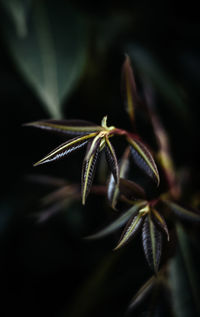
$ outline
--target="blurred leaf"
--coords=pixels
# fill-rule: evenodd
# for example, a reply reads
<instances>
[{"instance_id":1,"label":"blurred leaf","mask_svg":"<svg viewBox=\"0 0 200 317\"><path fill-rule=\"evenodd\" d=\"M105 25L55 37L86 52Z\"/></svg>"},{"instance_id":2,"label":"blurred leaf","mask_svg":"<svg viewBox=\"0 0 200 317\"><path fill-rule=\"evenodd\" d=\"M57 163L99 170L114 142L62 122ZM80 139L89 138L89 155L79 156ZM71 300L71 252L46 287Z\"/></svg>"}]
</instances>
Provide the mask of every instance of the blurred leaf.
<instances>
[{"instance_id":1,"label":"blurred leaf","mask_svg":"<svg viewBox=\"0 0 200 317\"><path fill-rule=\"evenodd\" d=\"M182 98L182 94L179 88L173 79L171 79L163 68L160 64L152 55L149 51L138 45L130 45L127 50L130 57L134 62L135 67L143 77L149 81L164 98L168 101L168 105L171 107L175 105L177 107L171 109L177 111L179 116L184 115L188 112L187 105Z\"/></svg>"},{"instance_id":2,"label":"blurred leaf","mask_svg":"<svg viewBox=\"0 0 200 317\"><path fill-rule=\"evenodd\" d=\"M184 220L195 222L199 223L200 221L200 212L199 214L197 210L196 212L185 208L171 201L167 200L163 200L163 201L173 213L181 219Z\"/></svg>"},{"instance_id":3,"label":"blurred leaf","mask_svg":"<svg viewBox=\"0 0 200 317\"><path fill-rule=\"evenodd\" d=\"M86 33L87 29L85 21L81 15L76 11L65 1L60 1L58 7L57 1L33 1L32 10L29 17L27 34L23 37L19 37L16 33L14 27L9 23L8 19L3 22L3 29L8 45L11 54L14 59L17 66L40 98L51 116L57 118L62 117L62 111L61 106L64 100L69 94L79 79L85 65L86 59L86 49L87 44Z\"/></svg>"},{"instance_id":4,"label":"blurred leaf","mask_svg":"<svg viewBox=\"0 0 200 317\"><path fill-rule=\"evenodd\" d=\"M183 227L179 224L177 226L177 234L179 243L177 253L175 257L171 260L169 269L170 276L169 281L172 293L172 300L174 307L174 312L176 317L187 317L198 316L200 312L199 297L200 292L199 285L199 277L195 268L191 251L191 245L189 241L188 237L184 231Z\"/></svg>"},{"instance_id":5,"label":"blurred leaf","mask_svg":"<svg viewBox=\"0 0 200 317\"><path fill-rule=\"evenodd\" d=\"M147 203L146 201L142 201L138 202L119 217L109 225L105 228L93 235L86 237L86 239L95 239L103 237L112 233L124 225L128 219L138 212L140 209L144 207Z\"/></svg>"}]
</instances>

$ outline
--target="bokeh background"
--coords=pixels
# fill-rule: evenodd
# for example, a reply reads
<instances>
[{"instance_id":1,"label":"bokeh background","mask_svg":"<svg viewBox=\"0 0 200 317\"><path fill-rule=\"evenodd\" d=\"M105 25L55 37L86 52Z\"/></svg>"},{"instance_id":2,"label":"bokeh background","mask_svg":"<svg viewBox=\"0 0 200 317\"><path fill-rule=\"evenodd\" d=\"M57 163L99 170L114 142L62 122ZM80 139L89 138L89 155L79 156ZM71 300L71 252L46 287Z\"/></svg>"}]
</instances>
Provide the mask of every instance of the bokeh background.
<instances>
[{"instance_id":1,"label":"bokeh background","mask_svg":"<svg viewBox=\"0 0 200 317\"><path fill-rule=\"evenodd\" d=\"M0 60L1 150L0 255L0 287L2 291L0 308L6 312L4 316L9 316L14 312L23 316L123 316L131 297L151 274L145 262L140 239L135 239L123 252L111 253L116 237L109 237L100 241L86 242L82 238L107 224L112 218L112 212L102 197L90 195L86 207L82 207L80 201L75 201L46 221L38 223L36 215L42 208L40 202L42 197L52 190L52 186L46 179L38 180L35 175L46 175L76 183L80 182L81 163L84 153L80 152L55 164L33 168L32 164L54 147L64 141L60 137L22 126L24 123L46 118L73 118L90 120L99 124L104 114L108 114L108 124L130 129L129 122L124 109L121 91L121 69L124 59L124 55L129 53L139 89L144 78L151 84L155 93L155 105L169 136L173 155L177 168L183 168L188 179L187 194L195 195L198 205L199 189L199 141L200 129L199 120L200 76L199 39L200 33L199 12L192 3L178 5L171 1L124 1L118 4L110 1L97 2L92 4L88 1L70 1L0 0ZM179 297L175 316L196 316L195 301L190 290L191 282L185 279L186 273L179 271L183 275L178 277L182 284L174 296ZM194 279L198 280L199 252L198 242L194 240L190 249L192 262L197 274ZM169 312L161 305L156 316L169 316ZM148 138L148 130L141 120L140 131ZM144 316L148 306L144 306L138 311L139 316ZM101 184L103 177L100 171L96 178ZM180 263L180 267L184 268L184 264ZM187 304L187 312L183 304Z\"/></svg>"}]
</instances>

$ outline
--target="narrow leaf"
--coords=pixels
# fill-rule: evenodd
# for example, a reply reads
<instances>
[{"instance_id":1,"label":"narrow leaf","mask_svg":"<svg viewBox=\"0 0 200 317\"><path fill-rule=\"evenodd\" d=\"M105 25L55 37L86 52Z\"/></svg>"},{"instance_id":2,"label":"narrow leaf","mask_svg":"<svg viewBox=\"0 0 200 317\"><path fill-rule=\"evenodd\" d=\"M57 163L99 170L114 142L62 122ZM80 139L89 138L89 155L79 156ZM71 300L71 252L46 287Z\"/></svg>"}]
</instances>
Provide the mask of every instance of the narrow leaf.
<instances>
[{"instance_id":1,"label":"narrow leaf","mask_svg":"<svg viewBox=\"0 0 200 317\"><path fill-rule=\"evenodd\" d=\"M171 201L167 200L163 200L163 201L175 215L183 220L185 220L199 223L200 221L200 215L199 211L196 210L195 211L189 210ZM194 212L196 211L196 213Z\"/></svg>"},{"instance_id":2,"label":"narrow leaf","mask_svg":"<svg viewBox=\"0 0 200 317\"><path fill-rule=\"evenodd\" d=\"M158 170L154 160L150 152L146 147L143 142L140 141L135 139L133 140L132 138L128 137L127 140L130 144L131 145L130 150L131 148L131 154L134 161L138 166L140 168L151 178L156 182L157 186L159 185L160 180Z\"/></svg>"},{"instance_id":3,"label":"narrow leaf","mask_svg":"<svg viewBox=\"0 0 200 317\"><path fill-rule=\"evenodd\" d=\"M116 209L117 201L119 197L120 191L119 192L119 187L115 182L113 174L111 174L108 185L108 192L107 194L109 202L110 202L113 209ZM119 165L119 174L120 178L122 178L126 177L127 174L129 169L129 161L128 159L130 151L129 146L125 151Z\"/></svg>"},{"instance_id":4,"label":"narrow leaf","mask_svg":"<svg viewBox=\"0 0 200 317\"><path fill-rule=\"evenodd\" d=\"M127 224L123 232L117 245L114 250L116 250L128 243L128 241L132 238L133 238L140 228L142 224L144 216L142 213L140 213L136 216L131 218L129 222Z\"/></svg>"},{"instance_id":5,"label":"narrow leaf","mask_svg":"<svg viewBox=\"0 0 200 317\"><path fill-rule=\"evenodd\" d=\"M163 217L156 209L152 208L151 209L153 216L153 218L160 228L165 232L167 236L167 240L169 241L170 239L168 230L167 225L164 218Z\"/></svg>"},{"instance_id":6,"label":"narrow leaf","mask_svg":"<svg viewBox=\"0 0 200 317\"><path fill-rule=\"evenodd\" d=\"M57 160L82 147L87 144L89 138L91 138L95 135L92 134L84 136L75 138L68 141L62 144L48 154L42 159L33 165L36 166L49 162Z\"/></svg>"},{"instance_id":7,"label":"narrow leaf","mask_svg":"<svg viewBox=\"0 0 200 317\"><path fill-rule=\"evenodd\" d=\"M116 183L118 184L119 180L119 171L118 164L116 156L115 151L112 145L108 139L107 137L106 139L106 159L107 161L114 178Z\"/></svg>"},{"instance_id":8,"label":"narrow leaf","mask_svg":"<svg viewBox=\"0 0 200 317\"><path fill-rule=\"evenodd\" d=\"M48 130L52 132L59 133L59 134L68 135L72 136L88 134L97 131L97 132L102 130L102 128L101 127L94 124L93 123L82 120L44 120L40 121L37 121L25 124L25 126L29 126Z\"/></svg>"},{"instance_id":9,"label":"narrow leaf","mask_svg":"<svg viewBox=\"0 0 200 317\"><path fill-rule=\"evenodd\" d=\"M95 169L99 152L99 146L97 146L94 153L87 159L84 159L82 170L82 182L81 180L82 187L81 185L82 193L82 203L84 206L87 197L90 191L92 184L94 176ZM87 150L85 158L86 156L87 158L87 154L90 149L91 145L91 143L90 143Z\"/></svg>"},{"instance_id":10,"label":"narrow leaf","mask_svg":"<svg viewBox=\"0 0 200 317\"><path fill-rule=\"evenodd\" d=\"M132 299L130 304L128 308L129 311L133 309L139 304L140 304L142 300L146 298L152 289L155 284L156 280L156 278L157 277L153 276L149 279L148 279L146 283L140 288L136 294Z\"/></svg>"},{"instance_id":11,"label":"narrow leaf","mask_svg":"<svg viewBox=\"0 0 200 317\"><path fill-rule=\"evenodd\" d=\"M145 219L144 222L142 233L142 235L143 247L146 259L151 269L156 273L157 273L160 261L161 253L162 238L161 233L157 228L151 218L150 214L148 214Z\"/></svg>"},{"instance_id":12,"label":"narrow leaf","mask_svg":"<svg viewBox=\"0 0 200 317\"><path fill-rule=\"evenodd\" d=\"M108 235L112 233L124 225L130 217L132 217L142 208L144 208L147 203L146 201L141 201L134 204L136 205L133 206L127 211L119 217L109 225L100 231L95 234L85 238L89 239L96 239L101 238Z\"/></svg>"},{"instance_id":13,"label":"narrow leaf","mask_svg":"<svg viewBox=\"0 0 200 317\"><path fill-rule=\"evenodd\" d=\"M139 97L138 99L138 97L135 80L134 77L129 56L126 55L126 56L122 69L122 88L125 101L125 106L130 119L133 124L134 119L135 107L137 105Z\"/></svg>"}]
</instances>

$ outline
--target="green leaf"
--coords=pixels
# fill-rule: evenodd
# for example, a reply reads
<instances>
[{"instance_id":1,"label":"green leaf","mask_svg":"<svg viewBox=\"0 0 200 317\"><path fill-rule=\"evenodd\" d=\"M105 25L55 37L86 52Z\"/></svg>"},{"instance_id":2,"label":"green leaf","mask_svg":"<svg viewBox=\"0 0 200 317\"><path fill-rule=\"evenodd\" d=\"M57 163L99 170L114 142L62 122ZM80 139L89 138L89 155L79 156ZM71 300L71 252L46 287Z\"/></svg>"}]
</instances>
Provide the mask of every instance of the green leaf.
<instances>
[{"instance_id":1,"label":"green leaf","mask_svg":"<svg viewBox=\"0 0 200 317\"><path fill-rule=\"evenodd\" d=\"M74 136L88 134L97 131L97 132L102 130L101 126L94 125L93 123L87 121L81 120L43 120L41 121L37 121L24 124L24 126L27 126L34 127L46 130L63 135L67 135Z\"/></svg>"},{"instance_id":2,"label":"green leaf","mask_svg":"<svg viewBox=\"0 0 200 317\"><path fill-rule=\"evenodd\" d=\"M42 159L33 165L36 166L37 166L45 163L54 161L64 157L65 156L74 151L87 144L89 139L95 136L92 134L91 134L84 136L75 138L63 143L60 145L55 149L48 154Z\"/></svg>"},{"instance_id":3,"label":"green leaf","mask_svg":"<svg viewBox=\"0 0 200 317\"><path fill-rule=\"evenodd\" d=\"M160 180L158 170L154 160L150 152L144 144L144 143L138 140L134 139L130 138L132 137L127 137L127 141L130 143L131 147L130 146L131 152L132 157L136 165L137 164L139 168L145 172L150 178L156 182L157 186L159 185Z\"/></svg>"},{"instance_id":4,"label":"green leaf","mask_svg":"<svg viewBox=\"0 0 200 317\"><path fill-rule=\"evenodd\" d=\"M63 102L69 95L79 80L86 63L87 53L87 27L86 22L80 14L70 6L69 2L63 1L59 1L59 6L56 0L51 1L33 1L29 18L29 22L27 32L24 37L20 37L16 34L15 29L8 19L2 22L2 28L11 54L19 70L27 80L42 102L51 116L57 118L62 116L62 107Z\"/></svg>"},{"instance_id":5,"label":"green leaf","mask_svg":"<svg viewBox=\"0 0 200 317\"><path fill-rule=\"evenodd\" d=\"M150 212L146 217L144 221L144 223L142 233L143 248L144 250L145 256L150 267L157 274L160 261L161 254L162 238L161 232L158 230L151 218Z\"/></svg>"},{"instance_id":6,"label":"green leaf","mask_svg":"<svg viewBox=\"0 0 200 317\"><path fill-rule=\"evenodd\" d=\"M82 195L82 204L85 205L85 202L88 195L90 191L92 184L94 176L97 160L100 148L99 145L101 144L98 142L96 142L93 151L90 156L91 157L88 157L88 153L93 143L91 142L88 147L87 151L86 152L85 158L83 162L82 173L81 185Z\"/></svg>"},{"instance_id":7,"label":"green leaf","mask_svg":"<svg viewBox=\"0 0 200 317\"><path fill-rule=\"evenodd\" d=\"M181 206L171 201L167 200L163 200L163 201L169 208L178 218L183 220L195 222L199 223L200 221L200 212L199 214L197 210L196 213Z\"/></svg>"},{"instance_id":8,"label":"green leaf","mask_svg":"<svg viewBox=\"0 0 200 317\"><path fill-rule=\"evenodd\" d=\"M151 211L153 215L153 218L158 225L165 233L167 237L168 242L170 238L169 239L169 234L168 230L167 225L164 218L163 217L156 209L152 208L151 207Z\"/></svg>"},{"instance_id":9,"label":"green leaf","mask_svg":"<svg viewBox=\"0 0 200 317\"><path fill-rule=\"evenodd\" d=\"M127 221L129 219L135 215L138 211L144 207L148 203L145 201L141 201L134 204L136 205L133 206L127 211L119 217L109 225L100 231L95 234L88 237L85 238L87 239L96 239L101 238L110 234L111 234L124 225Z\"/></svg>"},{"instance_id":10,"label":"green leaf","mask_svg":"<svg viewBox=\"0 0 200 317\"><path fill-rule=\"evenodd\" d=\"M119 173L118 162L116 156L115 151L113 147L108 138L106 138L106 146L105 150L106 154L106 159L108 163L110 169L112 173L116 183L118 184L119 180Z\"/></svg>"},{"instance_id":11,"label":"green leaf","mask_svg":"<svg viewBox=\"0 0 200 317\"><path fill-rule=\"evenodd\" d=\"M119 197L120 193L118 184L115 182L113 174L111 174L108 185L108 190L107 194L109 202L110 202L113 209L116 209L117 201ZM119 165L119 177L122 178L126 177L127 174L129 169L129 157L130 149L128 148L127 147L122 157L121 161Z\"/></svg>"}]
</instances>

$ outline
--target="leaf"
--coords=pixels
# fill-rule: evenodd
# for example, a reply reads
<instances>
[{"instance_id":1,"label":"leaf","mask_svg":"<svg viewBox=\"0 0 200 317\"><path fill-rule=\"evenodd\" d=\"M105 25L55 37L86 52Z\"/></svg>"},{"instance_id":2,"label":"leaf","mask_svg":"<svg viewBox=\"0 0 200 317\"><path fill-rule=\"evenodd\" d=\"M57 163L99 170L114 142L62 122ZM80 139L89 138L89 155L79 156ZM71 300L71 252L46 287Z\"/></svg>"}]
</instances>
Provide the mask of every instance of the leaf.
<instances>
[{"instance_id":1,"label":"leaf","mask_svg":"<svg viewBox=\"0 0 200 317\"><path fill-rule=\"evenodd\" d=\"M85 202L88 195L90 191L92 184L94 176L95 169L99 152L99 147L97 142L96 147L96 149L95 150L89 158L87 158L87 154L90 149L91 145L91 143L90 143L86 152L86 154L85 158L83 162L82 173L81 187L82 191L82 204L85 205Z\"/></svg>"},{"instance_id":2,"label":"leaf","mask_svg":"<svg viewBox=\"0 0 200 317\"><path fill-rule=\"evenodd\" d=\"M131 146L130 148L132 157L135 163L136 164L137 164L139 168L145 172L148 176L156 182L157 186L159 185L160 180L158 170L154 160L151 154L144 144L144 143L138 140L133 139L129 137L127 137L127 141L129 142Z\"/></svg>"},{"instance_id":3,"label":"leaf","mask_svg":"<svg viewBox=\"0 0 200 317\"><path fill-rule=\"evenodd\" d=\"M108 139L107 137L106 140L106 158L107 161L114 178L116 183L118 184L119 180L119 171L118 164L116 156L115 151L112 145Z\"/></svg>"},{"instance_id":4,"label":"leaf","mask_svg":"<svg viewBox=\"0 0 200 317\"><path fill-rule=\"evenodd\" d=\"M68 2L64 1L59 1L59 6L56 0L50 1L33 1L29 15L28 27L27 34L23 37L19 37L11 23L6 18L1 24L4 34L10 53L14 60L19 70L31 86L46 108L51 117L58 118L62 116L62 107L63 102L69 95L79 81L87 60L87 22L80 13L72 8Z\"/></svg>"},{"instance_id":5,"label":"leaf","mask_svg":"<svg viewBox=\"0 0 200 317\"><path fill-rule=\"evenodd\" d=\"M120 193L124 195L128 198L133 199L145 199L146 195L144 189L140 186L134 182L127 179L120 178L119 189L120 189Z\"/></svg>"},{"instance_id":6,"label":"leaf","mask_svg":"<svg viewBox=\"0 0 200 317\"><path fill-rule=\"evenodd\" d=\"M145 219L142 231L142 237L144 253L148 263L151 269L157 274L158 269L160 261L161 253L162 238L161 233L157 228L151 218L150 214L148 214Z\"/></svg>"},{"instance_id":7,"label":"leaf","mask_svg":"<svg viewBox=\"0 0 200 317\"><path fill-rule=\"evenodd\" d=\"M141 201L139 202L138 202L119 217L109 225L100 231L88 237L85 238L88 239L96 239L101 238L110 234L111 234L124 225L130 217L132 217L142 208L144 208L147 203L146 201Z\"/></svg>"},{"instance_id":8,"label":"leaf","mask_svg":"<svg viewBox=\"0 0 200 317\"><path fill-rule=\"evenodd\" d=\"M126 109L130 119L133 124L134 120L134 117L135 107L137 104L139 99L138 97L135 80L134 78L133 71L131 65L130 59L128 55L126 55L124 63L122 69L122 88L124 96Z\"/></svg>"},{"instance_id":9,"label":"leaf","mask_svg":"<svg viewBox=\"0 0 200 317\"><path fill-rule=\"evenodd\" d=\"M196 213L181 206L171 201L167 200L163 200L163 201L175 215L179 218L183 220L195 222L199 223L200 221L200 212L199 214L197 210Z\"/></svg>"},{"instance_id":10,"label":"leaf","mask_svg":"<svg viewBox=\"0 0 200 317\"><path fill-rule=\"evenodd\" d=\"M116 250L128 243L130 239L134 237L140 228L142 224L144 216L144 214L140 213L136 216L131 218L129 222L127 224L123 232L117 245L114 250Z\"/></svg>"},{"instance_id":11,"label":"leaf","mask_svg":"<svg viewBox=\"0 0 200 317\"><path fill-rule=\"evenodd\" d=\"M154 276L153 276L149 279L148 279L146 283L140 288L136 294L132 299L130 304L128 308L129 311L133 309L139 304L143 301L142 300L146 298L151 291L154 286L156 281L156 277Z\"/></svg>"},{"instance_id":12,"label":"leaf","mask_svg":"<svg viewBox=\"0 0 200 317\"><path fill-rule=\"evenodd\" d=\"M29 126L47 130L53 132L64 135L68 135L72 136L89 134L90 133L97 131L97 132L102 130L103 129L99 126L95 126L93 123L82 120L44 120L40 121L37 121L29 123L24 124L24 126Z\"/></svg>"},{"instance_id":13,"label":"leaf","mask_svg":"<svg viewBox=\"0 0 200 317\"><path fill-rule=\"evenodd\" d=\"M37 166L45 163L54 161L59 159L80 148L87 144L90 138L94 137L93 133L89 135L84 136L80 137L77 137L61 144L55 149L48 154L42 159L33 165L36 166Z\"/></svg>"},{"instance_id":14,"label":"leaf","mask_svg":"<svg viewBox=\"0 0 200 317\"><path fill-rule=\"evenodd\" d=\"M170 240L169 235L169 234L168 230L167 225L164 218L163 217L156 209L152 208L151 207L151 211L153 215L153 218L160 228L165 232L167 236L167 240L169 241Z\"/></svg>"},{"instance_id":15,"label":"leaf","mask_svg":"<svg viewBox=\"0 0 200 317\"><path fill-rule=\"evenodd\" d=\"M108 190L107 194L109 202L110 202L113 209L116 209L116 206L118 198L120 193L118 184L115 182L113 174L111 174L108 185ZM121 161L119 165L119 177L122 178L126 177L127 174L129 169L129 162L128 158L129 156L130 150L131 149L127 148L124 153L122 157Z\"/></svg>"}]
</instances>

